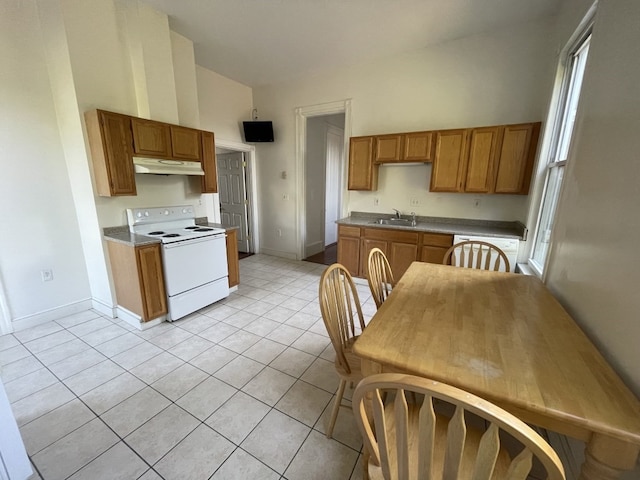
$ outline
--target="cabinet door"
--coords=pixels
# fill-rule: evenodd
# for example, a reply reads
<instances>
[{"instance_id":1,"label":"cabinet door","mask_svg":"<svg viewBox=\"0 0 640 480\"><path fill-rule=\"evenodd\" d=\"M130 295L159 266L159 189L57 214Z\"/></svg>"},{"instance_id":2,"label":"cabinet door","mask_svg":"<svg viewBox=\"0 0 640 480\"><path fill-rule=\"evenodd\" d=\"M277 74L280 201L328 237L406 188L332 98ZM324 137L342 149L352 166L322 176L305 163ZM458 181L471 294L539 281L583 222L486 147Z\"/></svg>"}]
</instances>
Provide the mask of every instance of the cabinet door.
<instances>
[{"instance_id":1,"label":"cabinet door","mask_svg":"<svg viewBox=\"0 0 640 480\"><path fill-rule=\"evenodd\" d=\"M422 247L421 250L420 261L428 263L442 264L444 256L447 251L449 247L440 247L427 245Z\"/></svg>"},{"instance_id":2,"label":"cabinet door","mask_svg":"<svg viewBox=\"0 0 640 480\"><path fill-rule=\"evenodd\" d=\"M388 250L388 242L383 240L371 239L367 238L363 238L361 247L360 256L360 277L367 278L368 266L368 258L370 251L374 248L378 248L383 251L387 258L389 257Z\"/></svg>"},{"instance_id":3,"label":"cabinet door","mask_svg":"<svg viewBox=\"0 0 640 480\"><path fill-rule=\"evenodd\" d=\"M225 231L227 236L226 239L227 258L228 268L228 277L229 287L239 285L239 258L238 254L237 229L229 229Z\"/></svg>"},{"instance_id":4,"label":"cabinet door","mask_svg":"<svg viewBox=\"0 0 640 480\"><path fill-rule=\"evenodd\" d=\"M488 127L486 128L478 128L471 130L469 144L469 150L464 191L474 193L487 193L491 192L493 188L494 168L499 132L499 127Z\"/></svg>"},{"instance_id":5,"label":"cabinet door","mask_svg":"<svg viewBox=\"0 0 640 480\"><path fill-rule=\"evenodd\" d=\"M146 321L156 318L167 313L167 307L161 257L160 247L158 243L155 245L145 246L136 248L137 259L144 313L143 320Z\"/></svg>"},{"instance_id":6,"label":"cabinet door","mask_svg":"<svg viewBox=\"0 0 640 480\"><path fill-rule=\"evenodd\" d=\"M202 166L205 174L202 178L202 193L218 193L217 176L217 171L214 134L211 132L201 131L202 145Z\"/></svg>"},{"instance_id":7,"label":"cabinet door","mask_svg":"<svg viewBox=\"0 0 640 480\"><path fill-rule=\"evenodd\" d=\"M412 132L404 134L404 150L403 161L408 162L414 161L417 162L431 162L433 159L433 132Z\"/></svg>"},{"instance_id":8,"label":"cabinet door","mask_svg":"<svg viewBox=\"0 0 640 480\"><path fill-rule=\"evenodd\" d=\"M396 282L399 280L413 262L417 260L418 256L418 248L417 244L410 244L406 243L392 242L389 247L390 254L389 255L389 263Z\"/></svg>"},{"instance_id":9,"label":"cabinet door","mask_svg":"<svg viewBox=\"0 0 640 480\"><path fill-rule=\"evenodd\" d=\"M360 260L360 237L355 237L339 236L337 248L338 250L337 259L338 263L342 264L349 272L353 276L359 276Z\"/></svg>"},{"instance_id":10,"label":"cabinet door","mask_svg":"<svg viewBox=\"0 0 640 480\"><path fill-rule=\"evenodd\" d=\"M200 131L194 129L172 125L170 126L172 157L179 159L199 161L201 160L201 146Z\"/></svg>"},{"instance_id":11,"label":"cabinet door","mask_svg":"<svg viewBox=\"0 0 640 480\"><path fill-rule=\"evenodd\" d=\"M431 177L430 191L443 192L458 192L462 190L462 177L465 166L465 161L467 132L466 128L461 130L454 130L440 131L436 133L436 141L435 152Z\"/></svg>"},{"instance_id":12,"label":"cabinet door","mask_svg":"<svg viewBox=\"0 0 640 480\"><path fill-rule=\"evenodd\" d=\"M348 178L348 190L377 190L378 166L373 164L373 151L374 137L368 136L366 137L354 137L350 138Z\"/></svg>"},{"instance_id":13,"label":"cabinet door","mask_svg":"<svg viewBox=\"0 0 640 480\"><path fill-rule=\"evenodd\" d=\"M375 150L374 161L375 163L394 162L402 161L403 147L403 135L399 134L393 134L391 135L381 135L375 137Z\"/></svg>"},{"instance_id":14,"label":"cabinet door","mask_svg":"<svg viewBox=\"0 0 640 480\"><path fill-rule=\"evenodd\" d=\"M136 195L136 189L134 168L132 160L132 146L131 123L130 117L123 115L101 111L87 112L86 119L97 191L100 196Z\"/></svg>"},{"instance_id":15,"label":"cabinet door","mask_svg":"<svg viewBox=\"0 0 640 480\"><path fill-rule=\"evenodd\" d=\"M170 134L169 125L161 122L131 117L131 124L133 135L133 139L134 153L137 154L161 157L171 157L170 144Z\"/></svg>"},{"instance_id":16,"label":"cabinet door","mask_svg":"<svg viewBox=\"0 0 640 480\"><path fill-rule=\"evenodd\" d=\"M528 193L539 134L540 123L531 124L509 125L505 127L498 163L495 184L495 193L524 194Z\"/></svg>"}]
</instances>

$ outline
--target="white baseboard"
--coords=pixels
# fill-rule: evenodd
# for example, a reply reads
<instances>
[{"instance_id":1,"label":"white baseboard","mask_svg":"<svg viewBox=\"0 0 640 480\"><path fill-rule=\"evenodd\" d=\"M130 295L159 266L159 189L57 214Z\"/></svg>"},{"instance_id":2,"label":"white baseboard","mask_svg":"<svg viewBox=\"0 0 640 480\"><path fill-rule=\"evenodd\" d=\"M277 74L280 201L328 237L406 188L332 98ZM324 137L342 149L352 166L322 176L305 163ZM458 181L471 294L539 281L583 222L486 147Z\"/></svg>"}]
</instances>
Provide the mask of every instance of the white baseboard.
<instances>
[{"instance_id":1,"label":"white baseboard","mask_svg":"<svg viewBox=\"0 0 640 480\"><path fill-rule=\"evenodd\" d=\"M295 253L286 252L277 250L269 249L262 247L259 252L266 255L270 255L288 259L293 260L299 260L296 255Z\"/></svg>"},{"instance_id":2,"label":"white baseboard","mask_svg":"<svg viewBox=\"0 0 640 480\"><path fill-rule=\"evenodd\" d=\"M125 322L139 330L146 330L163 322L166 320L166 314L153 320L147 322L143 322L140 316L120 306L117 306L116 311L117 311L116 316Z\"/></svg>"},{"instance_id":3,"label":"white baseboard","mask_svg":"<svg viewBox=\"0 0 640 480\"><path fill-rule=\"evenodd\" d=\"M117 308L115 305L111 305L107 304L100 300L94 298L91 300L92 304L92 308L101 313L112 318L116 318L117 314Z\"/></svg>"},{"instance_id":4,"label":"white baseboard","mask_svg":"<svg viewBox=\"0 0 640 480\"><path fill-rule=\"evenodd\" d=\"M57 307L52 309L13 319L11 325L14 331L20 331L54 320L77 313L92 309L92 303L91 299L86 299L81 301Z\"/></svg>"}]
</instances>

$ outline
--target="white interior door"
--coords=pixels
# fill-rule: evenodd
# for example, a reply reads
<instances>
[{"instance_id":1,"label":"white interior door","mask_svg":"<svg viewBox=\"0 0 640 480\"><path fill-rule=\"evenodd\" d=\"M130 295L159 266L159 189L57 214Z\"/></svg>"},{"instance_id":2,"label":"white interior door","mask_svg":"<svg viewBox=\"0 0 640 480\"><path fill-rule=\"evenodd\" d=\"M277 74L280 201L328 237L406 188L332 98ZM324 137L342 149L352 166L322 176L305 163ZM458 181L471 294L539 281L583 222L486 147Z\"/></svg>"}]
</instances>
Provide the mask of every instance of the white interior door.
<instances>
[{"instance_id":1,"label":"white interior door","mask_svg":"<svg viewBox=\"0 0 640 480\"><path fill-rule=\"evenodd\" d=\"M326 132L326 154L325 217L325 238L324 245L326 246L337 242L337 225L335 222L340 218L341 208L342 163L344 139L344 132L342 129L329 125Z\"/></svg>"},{"instance_id":2,"label":"white interior door","mask_svg":"<svg viewBox=\"0 0 640 480\"><path fill-rule=\"evenodd\" d=\"M217 154L217 164L219 197L221 214L221 222L225 225L230 225L239 227L238 232L238 250L241 252L250 252L248 221L248 205L246 187L246 166L243 152L232 152L234 153Z\"/></svg>"}]
</instances>

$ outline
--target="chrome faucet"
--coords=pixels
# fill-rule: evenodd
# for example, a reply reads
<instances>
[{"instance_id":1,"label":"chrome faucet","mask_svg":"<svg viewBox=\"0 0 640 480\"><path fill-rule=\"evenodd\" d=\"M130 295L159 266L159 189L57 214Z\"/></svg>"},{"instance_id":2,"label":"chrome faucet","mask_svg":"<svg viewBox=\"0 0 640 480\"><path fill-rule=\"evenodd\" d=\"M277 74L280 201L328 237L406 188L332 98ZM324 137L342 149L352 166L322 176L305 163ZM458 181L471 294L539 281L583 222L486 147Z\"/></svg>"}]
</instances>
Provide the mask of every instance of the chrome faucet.
<instances>
[{"instance_id":1,"label":"chrome faucet","mask_svg":"<svg viewBox=\"0 0 640 480\"><path fill-rule=\"evenodd\" d=\"M416 226L416 214L415 212L411 212L410 214L412 218L411 221L411 226L414 227Z\"/></svg>"},{"instance_id":2,"label":"chrome faucet","mask_svg":"<svg viewBox=\"0 0 640 480\"><path fill-rule=\"evenodd\" d=\"M397 213L395 213L395 218L400 219L401 217L401 212L398 210L394 208L391 210L393 210Z\"/></svg>"}]
</instances>

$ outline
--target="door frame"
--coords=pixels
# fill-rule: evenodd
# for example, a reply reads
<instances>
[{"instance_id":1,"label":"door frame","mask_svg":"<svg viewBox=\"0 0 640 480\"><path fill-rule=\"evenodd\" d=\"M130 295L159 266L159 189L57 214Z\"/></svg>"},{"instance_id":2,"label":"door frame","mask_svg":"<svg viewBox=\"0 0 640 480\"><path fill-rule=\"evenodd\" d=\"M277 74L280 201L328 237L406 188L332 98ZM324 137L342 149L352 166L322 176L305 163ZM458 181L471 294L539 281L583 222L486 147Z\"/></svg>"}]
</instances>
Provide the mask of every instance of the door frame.
<instances>
[{"instance_id":1,"label":"door frame","mask_svg":"<svg viewBox=\"0 0 640 480\"><path fill-rule=\"evenodd\" d=\"M340 209L342 217L346 217L348 213L346 207L348 203L347 176L347 166L346 155L348 151L348 145L351 134L351 99L295 108L296 144L296 199L296 211L297 227L296 231L297 259L301 261L304 257L306 237L306 184L305 180L306 168L305 162L307 146L306 142L307 118L336 114L345 114L344 129L344 138L342 168L343 172L341 189L342 193Z\"/></svg>"},{"instance_id":2,"label":"door frame","mask_svg":"<svg viewBox=\"0 0 640 480\"><path fill-rule=\"evenodd\" d=\"M13 333L14 329L12 323L8 300L2 279L0 274L0 335L8 334Z\"/></svg>"},{"instance_id":3,"label":"door frame","mask_svg":"<svg viewBox=\"0 0 640 480\"><path fill-rule=\"evenodd\" d=\"M258 196L257 191L257 177L255 155L255 146L229 140L216 139L215 144L216 148L245 153L246 169L246 178L247 182L246 189L247 199L249 203L248 214L249 242L250 250L256 254L260 252L259 223L257 201ZM220 207L219 194L216 194L214 202L214 208L217 213L217 221L220 221Z\"/></svg>"}]
</instances>

